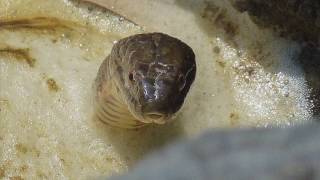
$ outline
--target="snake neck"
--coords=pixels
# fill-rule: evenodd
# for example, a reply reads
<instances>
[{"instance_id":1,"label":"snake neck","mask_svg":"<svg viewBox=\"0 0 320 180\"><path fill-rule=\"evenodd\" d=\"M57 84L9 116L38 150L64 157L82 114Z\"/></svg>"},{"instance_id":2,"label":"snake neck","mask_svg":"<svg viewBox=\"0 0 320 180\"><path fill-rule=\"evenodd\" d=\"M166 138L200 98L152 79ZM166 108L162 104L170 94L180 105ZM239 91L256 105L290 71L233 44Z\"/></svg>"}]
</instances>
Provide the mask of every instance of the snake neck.
<instances>
[{"instance_id":1,"label":"snake neck","mask_svg":"<svg viewBox=\"0 0 320 180\"><path fill-rule=\"evenodd\" d=\"M121 96L115 85L115 83L110 74L106 74L106 70L98 73L98 76L96 80L96 89L95 108L97 117L104 122L112 126L121 128L134 129L142 127L146 125L146 124L137 120L132 114L129 110L127 105ZM108 66L103 67L107 68Z\"/></svg>"}]
</instances>

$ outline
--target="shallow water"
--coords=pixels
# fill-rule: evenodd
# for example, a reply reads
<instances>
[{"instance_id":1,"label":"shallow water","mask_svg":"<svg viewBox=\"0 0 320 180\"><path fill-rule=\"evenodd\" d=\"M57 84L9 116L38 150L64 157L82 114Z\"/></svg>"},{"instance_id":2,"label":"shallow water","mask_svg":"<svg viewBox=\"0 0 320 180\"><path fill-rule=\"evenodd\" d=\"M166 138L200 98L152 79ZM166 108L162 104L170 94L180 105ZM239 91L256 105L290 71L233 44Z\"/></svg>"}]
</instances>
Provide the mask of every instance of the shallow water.
<instances>
[{"instance_id":1,"label":"shallow water","mask_svg":"<svg viewBox=\"0 0 320 180\"><path fill-rule=\"evenodd\" d=\"M194 4L193 1L157 1L155 10L151 12L144 11L134 19L144 23L142 28L108 11L86 4L80 4L75 1L58 0L54 1L28 0L6 0L0 2L0 140L0 178L18 177L28 179L78 179L110 174L126 170L148 153L178 138L189 138L211 128L261 127L274 126L285 127L308 121L311 116L312 102L308 101L310 91L306 86L303 72L294 62L294 55L300 51L300 47L292 42L278 38L270 31L257 28L250 20L246 14L237 14L226 1L218 1ZM92 84L99 66L110 51L114 42L123 37L149 30L155 29L178 37L189 44L194 50L197 58L198 72L197 77L184 106L176 121L168 125L149 127L134 131L111 128L94 118L92 111ZM158 22L147 21L160 15L161 8L172 8L167 14L161 13ZM140 4L143 9L151 4ZM175 18L168 18L172 12ZM141 20L144 15L150 17ZM166 17L172 22L167 22Z\"/></svg>"}]
</instances>

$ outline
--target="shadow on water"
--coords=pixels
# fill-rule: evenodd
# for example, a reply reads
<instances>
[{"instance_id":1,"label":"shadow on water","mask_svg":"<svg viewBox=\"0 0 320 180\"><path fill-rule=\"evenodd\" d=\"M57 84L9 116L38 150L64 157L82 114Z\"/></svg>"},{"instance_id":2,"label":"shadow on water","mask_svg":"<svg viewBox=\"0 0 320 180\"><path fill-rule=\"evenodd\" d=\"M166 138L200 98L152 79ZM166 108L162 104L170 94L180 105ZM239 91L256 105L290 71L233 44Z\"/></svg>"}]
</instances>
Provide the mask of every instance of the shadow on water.
<instances>
[{"instance_id":1,"label":"shadow on water","mask_svg":"<svg viewBox=\"0 0 320 180\"><path fill-rule=\"evenodd\" d=\"M94 125L99 136L107 143L111 145L115 149L116 153L119 153L121 159L127 164L129 168L142 158L151 152L157 149L161 148L183 136L184 134L184 130L182 120L178 117L174 121L165 125L153 125L134 130L124 129L113 127L107 124L96 118L93 118Z\"/></svg>"},{"instance_id":2,"label":"shadow on water","mask_svg":"<svg viewBox=\"0 0 320 180\"><path fill-rule=\"evenodd\" d=\"M313 109L314 116L318 118L315 121L320 122L319 118L320 116L320 47L316 47L311 45L306 45L302 50L300 54L298 59L302 66L305 72L305 75L308 82L308 84L312 89L311 94L311 98L313 101L314 106Z\"/></svg>"}]
</instances>

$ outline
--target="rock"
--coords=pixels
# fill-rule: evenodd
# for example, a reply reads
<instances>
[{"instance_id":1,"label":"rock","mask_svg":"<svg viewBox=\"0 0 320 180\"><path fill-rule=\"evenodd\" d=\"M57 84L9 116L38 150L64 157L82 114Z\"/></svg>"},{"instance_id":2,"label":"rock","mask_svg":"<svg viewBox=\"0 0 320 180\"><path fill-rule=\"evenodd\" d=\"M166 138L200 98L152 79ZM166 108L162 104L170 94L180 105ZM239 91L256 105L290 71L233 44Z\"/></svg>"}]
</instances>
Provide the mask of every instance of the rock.
<instances>
[{"instance_id":1,"label":"rock","mask_svg":"<svg viewBox=\"0 0 320 180\"><path fill-rule=\"evenodd\" d=\"M234 7L238 10L242 12L247 11L254 22L261 26L273 28L275 30L280 33L281 36L285 37L289 37L295 40L318 44L320 43L320 0L270 0L266 1L262 0L232 0Z\"/></svg>"},{"instance_id":2,"label":"rock","mask_svg":"<svg viewBox=\"0 0 320 180\"><path fill-rule=\"evenodd\" d=\"M187 142L174 145L167 149L163 150L140 162L133 171L125 175L111 178L113 180L207 180L212 179L223 180L246 180L250 179L269 180L311 180L320 179L320 125L316 124L312 124L302 127L283 129L263 129L237 130L209 132L197 139Z\"/></svg>"}]
</instances>

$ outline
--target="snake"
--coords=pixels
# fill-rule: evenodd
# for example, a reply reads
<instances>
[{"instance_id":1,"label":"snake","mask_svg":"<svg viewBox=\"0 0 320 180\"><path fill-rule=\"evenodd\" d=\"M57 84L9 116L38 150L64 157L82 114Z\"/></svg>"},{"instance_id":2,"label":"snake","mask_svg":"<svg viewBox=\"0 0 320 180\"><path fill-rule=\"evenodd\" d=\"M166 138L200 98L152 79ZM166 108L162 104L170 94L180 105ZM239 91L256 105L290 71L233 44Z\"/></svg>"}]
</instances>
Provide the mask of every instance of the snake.
<instances>
[{"instance_id":1,"label":"snake","mask_svg":"<svg viewBox=\"0 0 320 180\"><path fill-rule=\"evenodd\" d=\"M101 64L94 82L95 102L95 109L96 115L99 119L108 124L115 127L131 129L140 128L149 124L165 124L174 119L184 103L189 90L195 79L196 73L196 66L195 55L191 47L177 38L171 36L163 33L155 32L151 33L145 33L132 35L119 40L114 44L109 55L104 60Z\"/></svg>"}]
</instances>

